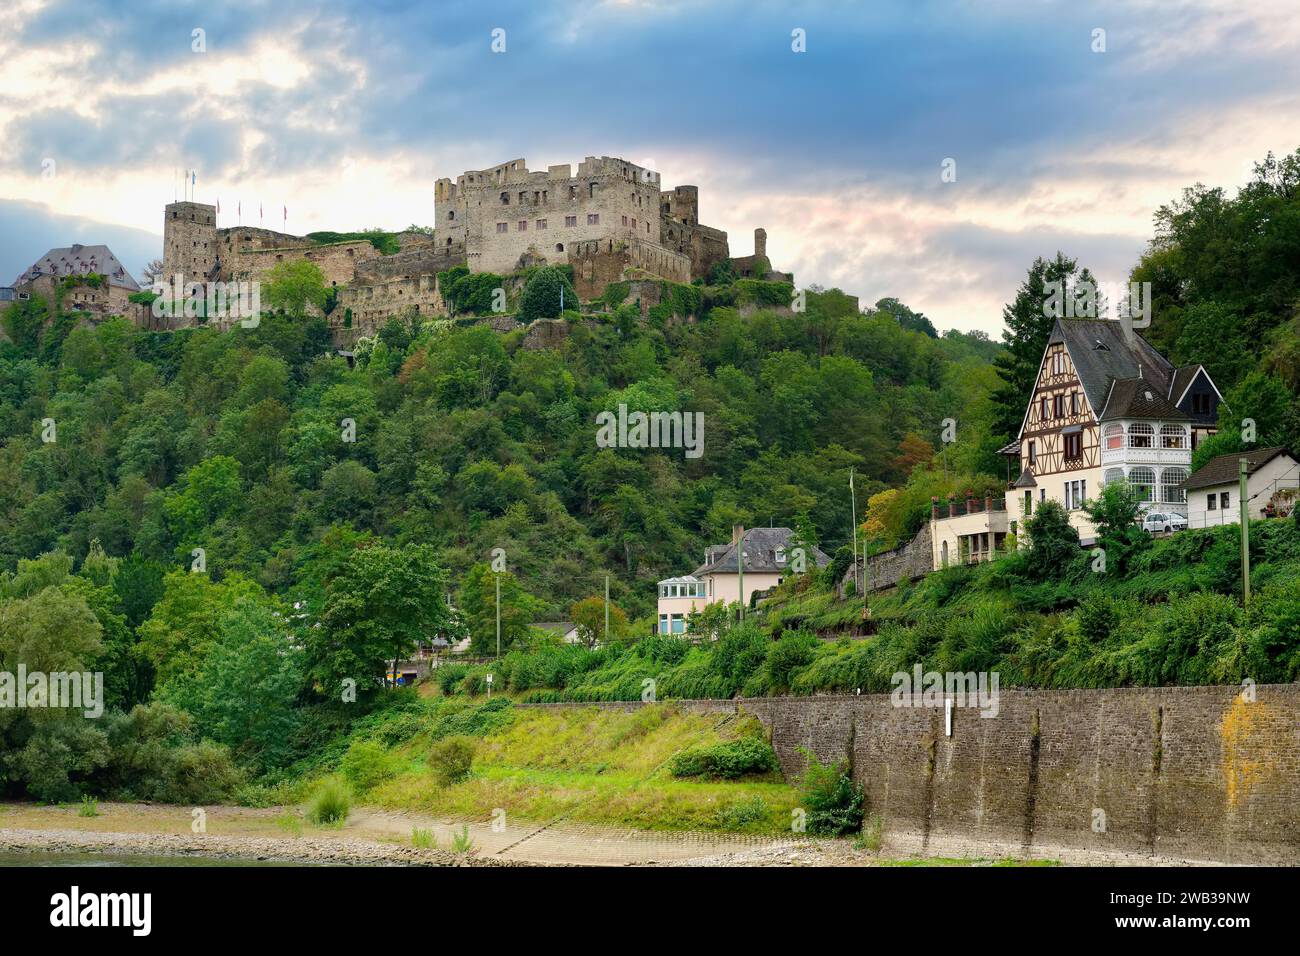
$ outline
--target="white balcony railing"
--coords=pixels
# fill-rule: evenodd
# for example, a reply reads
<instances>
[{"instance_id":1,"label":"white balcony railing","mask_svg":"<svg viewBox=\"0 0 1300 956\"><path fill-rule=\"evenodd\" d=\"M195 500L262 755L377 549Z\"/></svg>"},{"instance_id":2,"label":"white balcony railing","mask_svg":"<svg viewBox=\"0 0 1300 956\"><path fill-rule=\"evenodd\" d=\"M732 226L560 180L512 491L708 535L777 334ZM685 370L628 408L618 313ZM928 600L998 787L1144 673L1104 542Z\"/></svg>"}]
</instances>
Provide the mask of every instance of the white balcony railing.
<instances>
[{"instance_id":1,"label":"white balcony railing","mask_svg":"<svg viewBox=\"0 0 1300 956\"><path fill-rule=\"evenodd\" d=\"M1178 466L1190 468L1191 452L1189 448L1148 448L1123 447L1114 449L1103 448L1101 458L1102 466L1145 465Z\"/></svg>"}]
</instances>

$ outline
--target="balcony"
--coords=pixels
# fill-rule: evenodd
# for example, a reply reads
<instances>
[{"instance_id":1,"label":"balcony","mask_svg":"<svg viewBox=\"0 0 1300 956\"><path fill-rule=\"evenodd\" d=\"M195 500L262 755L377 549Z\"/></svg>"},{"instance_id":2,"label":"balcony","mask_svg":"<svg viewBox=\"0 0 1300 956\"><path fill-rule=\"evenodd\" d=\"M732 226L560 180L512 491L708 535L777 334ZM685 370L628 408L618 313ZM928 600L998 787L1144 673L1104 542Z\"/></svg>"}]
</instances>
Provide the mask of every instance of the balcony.
<instances>
[{"instance_id":1,"label":"balcony","mask_svg":"<svg viewBox=\"0 0 1300 956\"><path fill-rule=\"evenodd\" d=\"M937 520L983 513L989 513L1006 512L1006 497L994 498L990 496L983 498L968 498L964 501L951 501L944 503L932 500L932 519Z\"/></svg>"},{"instance_id":2,"label":"balcony","mask_svg":"<svg viewBox=\"0 0 1300 956\"><path fill-rule=\"evenodd\" d=\"M1102 448L1101 466L1130 464L1153 465L1161 465L1190 467L1191 451L1189 447L1175 448L1135 447L1124 446L1119 448Z\"/></svg>"}]
</instances>

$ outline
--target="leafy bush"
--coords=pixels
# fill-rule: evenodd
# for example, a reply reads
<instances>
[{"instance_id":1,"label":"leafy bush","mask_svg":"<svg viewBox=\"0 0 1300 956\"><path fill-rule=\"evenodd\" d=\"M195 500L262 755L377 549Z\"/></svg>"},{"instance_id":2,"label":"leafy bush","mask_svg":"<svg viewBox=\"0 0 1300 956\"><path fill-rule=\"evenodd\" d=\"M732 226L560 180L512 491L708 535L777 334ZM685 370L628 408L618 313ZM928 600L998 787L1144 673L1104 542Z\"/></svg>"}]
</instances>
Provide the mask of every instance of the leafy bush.
<instances>
[{"instance_id":1,"label":"leafy bush","mask_svg":"<svg viewBox=\"0 0 1300 956\"><path fill-rule=\"evenodd\" d=\"M309 802L306 812L307 819L317 825L341 825L346 819L350 811L352 795L344 781L336 777L330 777L321 781Z\"/></svg>"},{"instance_id":2,"label":"leafy bush","mask_svg":"<svg viewBox=\"0 0 1300 956\"><path fill-rule=\"evenodd\" d=\"M434 772L435 777L441 785L448 786L458 783L469 777L471 772L475 750L475 744L472 738L461 735L446 738L435 743L429 753L428 761Z\"/></svg>"},{"instance_id":3,"label":"leafy bush","mask_svg":"<svg viewBox=\"0 0 1300 956\"><path fill-rule=\"evenodd\" d=\"M861 787L853 782L848 772L846 762L824 764L810 751L800 748L808 762L801 784L803 805L807 812L807 830L813 835L838 836L862 830L865 804L865 795Z\"/></svg>"},{"instance_id":4,"label":"leafy bush","mask_svg":"<svg viewBox=\"0 0 1300 956\"><path fill-rule=\"evenodd\" d=\"M340 762L340 771L356 791L364 793L395 774L397 770L394 760L387 750L378 743L362 740L354 740Z\"/></svg>"},{"instance_id":5,"label":"leafy bush","mask_svg":"<svg viewBox=\"0 0 1300 956\"><path fill-rule=\"evenodd\" d=\"M678 778L703 777L733 779L748 775L764 774L780 770L773 748L764 740L754 737L746 737L738 740L685 750L675 755L670 764L671 773Z\"/></svg>"},{"instance_id":6,"label":"leafy bush","mask_svg":"<svg viewBox=\"0 0 1300 956\"><path fill-rule=\"evenodd\" d=\"M765 800L758 794L719 807L715 815L715 823L719 829L734 832L743 831L766 821L771 811Z\"/></svg>"}]
</instances>

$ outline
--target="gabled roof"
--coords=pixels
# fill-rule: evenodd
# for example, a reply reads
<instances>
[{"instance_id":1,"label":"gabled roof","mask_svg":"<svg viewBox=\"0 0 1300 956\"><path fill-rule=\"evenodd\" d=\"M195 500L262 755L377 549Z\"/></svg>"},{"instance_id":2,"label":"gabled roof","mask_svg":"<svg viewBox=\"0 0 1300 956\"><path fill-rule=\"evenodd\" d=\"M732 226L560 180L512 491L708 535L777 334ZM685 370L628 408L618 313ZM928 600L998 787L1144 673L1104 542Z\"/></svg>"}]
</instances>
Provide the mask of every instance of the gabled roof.
<instances>
[{"instance_id":1,"label":"gabled roof","mask_svg":"<svg viewBox=\"0 0 1300 956\"><path fill-rule=\"evenodd\" d=\"M71 275L95 273L104 275L110 284L140 292L140 287L106 245L86 245L74 244L69 247L53 248L16 279L14 285L19 285L46 276L61 278Z\"/></svg>"},{"instance_id":2,"label":"gabled roof","mask_svg":"<svg viewBox=\"0 0 1300 956\"><path fill-rule=\"evenodd\" d=\"M1014 457L1018 458L1020 454L1020 441L1017 439L997 450L996 454L1009 457Z\"/></svg>"},{"instance_id":3,"label":"gabled roof","mask_svg":"<svg viewBox=\"0 0 1300 956\"><path fill-rule=\"evenodd\" d=\"M745 553L745 572L783 572L789 570L790 562L789 553L794 532L789 528L753 528L744 532L742 540ZM713 573L738 573L737 546L733 544L710 547L707 552L708 560L692 573L696 576ZM818 568L829 564L830 558L815 545L810 556ZM779 563L775 560L778 548L785 552L785 560Z\"/></svg>"},{"instance_id":4,"label":"gabled roof","mask_svg":"<svg viewBox=\"0 0 1300 956\"><path fill-rule=\"evenodd\" d=\"M1189 421L1189 416L1180 410L1166 398L1164 392L1145 378L1114 380L1108 394L1107 399L1099 416L1100 421L1119 419L1156 419L1172 421Z\"/></svg>"},{"instance_id":5,"label":"gabled roof","mask_svg":"<svg viewBox=\"0 0 1300 956\"><path fill-rule=\"evenodd\" d=\"M1167 396L1174 370L1170 362L1135 332L1126 333L1122 321L1105 319L1057 318L1047 344L1063 343L1068 351L1077 376L1093 409L1098 410L1104 408L1111 381L1142 377L1152 383L1160 394Z\"/></svg>"},{"instance_id":6,"label":"gabled roof","mask_svg":"<svg viewBox=\"0 0 1300 956\"><path fill-rule=\"evenodd\" d=\"M1239 478L1239 459L1243 458L1247 459L1247 475L1252 474L1264 465L1281 455L1290 457L1287 449L1281 445L1216 456L1189 477L1183 485L1188 489L1214 486L1236 482Z\"/></svg>"}]
</instances>

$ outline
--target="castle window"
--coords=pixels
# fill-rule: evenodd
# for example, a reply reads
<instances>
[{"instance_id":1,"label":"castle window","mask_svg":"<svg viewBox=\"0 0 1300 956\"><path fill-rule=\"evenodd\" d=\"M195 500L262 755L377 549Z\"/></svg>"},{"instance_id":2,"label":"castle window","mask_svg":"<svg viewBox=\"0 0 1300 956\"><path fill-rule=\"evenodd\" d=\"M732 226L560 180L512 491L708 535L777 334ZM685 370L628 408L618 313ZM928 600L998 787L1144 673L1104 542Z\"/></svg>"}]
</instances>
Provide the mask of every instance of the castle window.
<instances>
[{"instance_id":1,"label":"castle window","mask_svg":"<svg viewBox=\"0 0 1300 956\"><path fill-rule=\"evenodd\" d=\"M502 192L500 195L500 201L502 205L509 205L509 194L506 192Z\"/></svg>"},{"instance_id":2,"label":"castle window","mask_svg":"<svg viewBox=\"0 0 1300 956\"><path fill-rule=\"evenodd\" d=\"M518 195L519 204L522 205L526 203L527 195L526 191L521 191Z\"/></svg>"},{"instance_id":3,"label":"castle window","mask_svg":"<svg viewBox=\"0 0 1300 956\"><path fill-rule=\"evenodd\" d=\"M587 214L587 225L599 225L599 214Z\"/></svg>"},{"instance_id":4,"label":"castle window","mask_svg":"<svg viewBox=\"0 0 1300 956\"><path fill-rule=\"evenodd\" d=\"M506 233L508 230L508 223L504 222L498 222L496 225L496 229L497 233Z\"/></svg>"},{"instance_id":5,"label":"castle window","mask_svg":"<svg viewBox=\"0 0 1300 956\"><path fill-rule=\"evenodd\" d=\"M555 249L556 252L565 252L563 243L557 243Z\"/></svg>"},{"instance_id":6,"label":"castle window","mask_svg":"<svg viewBox=\"0 0 1300 956\"><path fill-rule=\"evenodd\" d=\"M526 231L527 227L527 220L519 220L517 226L517 231L521 232Z\"/></svg>"},{"instance_id":7,"label":"castle window","mask_svg":"<svg viewBox=\"0 0 1300 956\"><path fill-rule=\"evenodd\" d=\"M448 221L454 221L455 217L455 212L456 211L452 210L448 212Z\"/></svg>"},{"instance_id":8,"label":"castle window","mask_svg":"<svg viewBox=\"0 0 1300 956\"><path fill-rule=\"evenodd\" d=\"M577 222L577 216L565 216L565 226L571 227L576 226Z\"/></svg>"},{"instance_id":9,"label":"castle window","mask_svg":"<svg viewBox=\"0 0 1300 956\"><path fill-rule=\"evenodd\" d=\"M593 181L589 183L589 198L594 198L596 187L596 182Z\"/></svg>"},{"instance_id":10,"label":"castle window","mask_svg":"<svg viewBox=\"0 0 1300 956\"><path fill-rule=\"evenodd\" d=\"M574 185L569 185L569 198L573 199L577 197L577 187Z\"/></svg>"},{"instance_id":11,"label":"castle window","mask_svg":"<svg viewBox=\"0 0 1300 956\"><path fill-rule=\"evenodd\" d=\"M621 218L621 223L624 227L628 226L628 218L625 214Z\"/></svg>"},{"instance_id":12,"label":"castle window","mask_svg":"<svg viewBox=\"0 0 1300 956\"><path fill-rule=\"evenodd\" d=\"M547 219L538 219L536 222L536 228L539 230L543 230L547 229Z\"/></svg>"}]
</instances>

